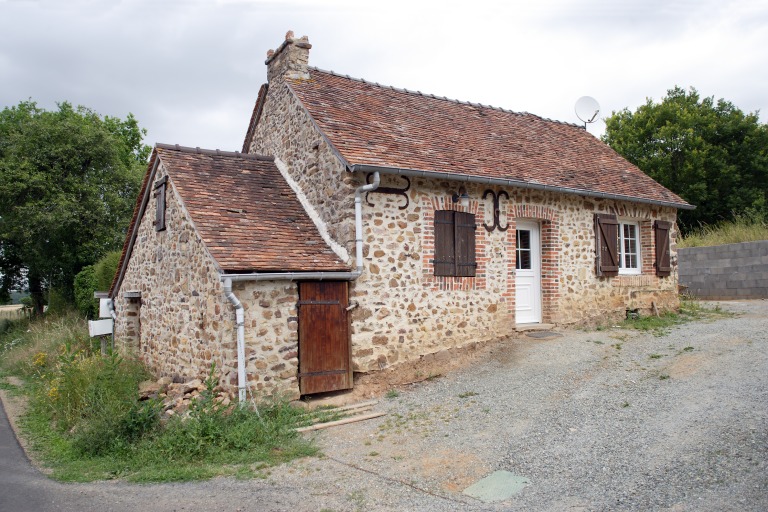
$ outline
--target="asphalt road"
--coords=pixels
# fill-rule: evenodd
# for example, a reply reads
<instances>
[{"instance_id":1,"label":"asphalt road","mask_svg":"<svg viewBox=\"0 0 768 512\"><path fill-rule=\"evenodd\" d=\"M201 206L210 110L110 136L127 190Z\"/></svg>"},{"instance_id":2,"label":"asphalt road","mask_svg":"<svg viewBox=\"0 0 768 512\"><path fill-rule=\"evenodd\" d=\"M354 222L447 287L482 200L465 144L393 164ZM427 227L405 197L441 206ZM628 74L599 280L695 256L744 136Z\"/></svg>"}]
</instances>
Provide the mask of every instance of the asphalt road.
<instances>
[{"instance_id":1,"label":"asphalt road","mask_svg":"<svg viewBox=\"0 0 768 512\"><path fill-rule=\"evenodd\" d=\"M62 510L55 505L59 495L57 485L33 468L19 444L9 423L4 407L0 407L0 512L29 512Z\"/></svg>"}]
</instances>

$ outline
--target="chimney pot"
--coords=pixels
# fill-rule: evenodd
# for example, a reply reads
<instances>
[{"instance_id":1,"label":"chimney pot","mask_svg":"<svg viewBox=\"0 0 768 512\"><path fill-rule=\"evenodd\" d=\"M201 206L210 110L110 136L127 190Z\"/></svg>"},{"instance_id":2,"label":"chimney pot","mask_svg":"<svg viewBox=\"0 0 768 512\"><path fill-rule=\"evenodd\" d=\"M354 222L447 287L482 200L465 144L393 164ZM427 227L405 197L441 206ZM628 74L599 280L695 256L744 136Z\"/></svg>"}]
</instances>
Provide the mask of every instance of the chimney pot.
<instances>
[{"instance_id":1,"label":"chimney pot","mask_svg":"<svg viewBox=\"0 0 768 512\"><path fill-rule=\"evenodd\" d=\"M308 65L309 51L312 46L309 41L307 36L303 36L299 39L294 37L294 32L289 30L286 34L285 41L275 50L271 50L267 52L267 58L265 63L268 68L267 72L268 82L285 78L298 79L309 79Z\"/></svg>"}]
</instances>

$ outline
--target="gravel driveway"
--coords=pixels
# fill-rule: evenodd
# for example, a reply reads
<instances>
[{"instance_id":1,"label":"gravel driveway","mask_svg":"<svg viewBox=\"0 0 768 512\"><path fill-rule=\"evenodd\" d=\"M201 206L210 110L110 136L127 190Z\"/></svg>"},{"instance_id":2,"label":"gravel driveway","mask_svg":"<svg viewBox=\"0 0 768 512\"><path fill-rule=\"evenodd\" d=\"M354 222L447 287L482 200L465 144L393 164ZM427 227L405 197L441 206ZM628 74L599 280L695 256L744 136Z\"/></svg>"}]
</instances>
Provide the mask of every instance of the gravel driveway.
<instances>
[{"instance_id":1,"label":"gravel driveway","mask_svg":"<svg viewBox=\"0 0 768 512\"><path fill-rule=\"evenodd\" d=\"M326 458L301 460L271 470L267 478L247 481L220 479L200 483L142 486L119 483L63 485L43 479L32 486L57 497L48 510L266 511L503 510L578 510L768 511L768 301L720 302L724 309L739 313L735 317L685 324L661 336L619 329L562 332L557 338L540 339L524 336L481 350L465 369L400 390L399 397L381 399L376 409L389 413L381 418L330 429L314 434ZM486 503L461 493L467 487L499 469L527 479L528 485L505 501Z\"/></svg>"}]
</instances>

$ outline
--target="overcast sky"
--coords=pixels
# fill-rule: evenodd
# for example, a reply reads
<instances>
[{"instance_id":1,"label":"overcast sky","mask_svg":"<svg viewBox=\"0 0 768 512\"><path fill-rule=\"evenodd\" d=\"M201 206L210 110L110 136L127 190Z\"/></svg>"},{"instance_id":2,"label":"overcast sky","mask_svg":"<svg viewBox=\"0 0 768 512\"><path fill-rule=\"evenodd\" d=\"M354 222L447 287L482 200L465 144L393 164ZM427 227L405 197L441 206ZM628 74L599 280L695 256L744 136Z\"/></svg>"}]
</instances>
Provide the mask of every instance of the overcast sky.
<instances>
[{"instance_id":1,"label":"overcast sky","mask_svg":"<svg viewBox=\"0 0 768 512\"><path fill-rule=\"evenodd\" d=\"M260 85L266 81L265 52L280 45L287 30L310 37L310 65L393 86L506 108L577 124L574 106L579 96L590 95L601 104L600 118L627 107L633 110L649 97L658 102L672 86L696 87L703 96L725 98L746 112L761 111L761 121L765 123L768 98L768 2L764 0L545 0L515 1L325 0L321 1L203 0L0 0L0 108L31 98L48 110L61 101L85 105L104 115L124 117L131 111L147 131L146 144L160 142L239 151ZM599 121L588 128L595 134L602 134L605 124Z\"/></svg>"}]
</instances>

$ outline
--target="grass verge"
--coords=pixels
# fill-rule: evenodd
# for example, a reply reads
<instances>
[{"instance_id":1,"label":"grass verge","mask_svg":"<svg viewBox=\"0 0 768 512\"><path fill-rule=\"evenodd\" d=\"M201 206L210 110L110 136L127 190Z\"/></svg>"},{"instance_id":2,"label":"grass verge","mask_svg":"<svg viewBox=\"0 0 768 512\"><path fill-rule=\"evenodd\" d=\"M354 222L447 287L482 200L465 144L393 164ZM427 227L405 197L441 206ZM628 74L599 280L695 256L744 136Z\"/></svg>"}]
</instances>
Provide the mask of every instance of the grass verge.
<instances>
[{"instance_id":1,"label":"grass verge","mask_svg":"<svg viewBox=\"0 0 768 512\"><path fill-rule=\"evenodd\" d=\"M318 451L314 444L298 435L293 429L305 419L302 412L285 403L277 402L254 409L234 408L219 413L201 412L184 420L178 418L132 442L121 442L96 453L90 453L72 439L71 433L52 427L51 416L40 402L35 402L22 419L21 426L34 451L52 471L51 476L60 481L81 482L119 478L134 482L162 482L196 480L220 476L264 476L270 467L300 457L316 455Z\"/></svg>"},{"instance_id":2,"label":"grass verge","mask_svg":"<svg viewBox=\"0 0 768 512\"><path fill-rule=\"evenodd\" d=\"M691 232L678 242L678 248L713 246L735 243L768 240L768 224L764 219L754 216L737 216L734 220L720 223L712 226L704 226Z\"/></svg>"},{"instance_id":3,"label":"grass verge","mask_svg":"<svg viewBox=\"0 0 768 512\"><path fill-rule=\"evenodd\" d=\"M733 316L733 314L723 310L718 306L713 308L709 308L694 300L687 300L683 299L680 304L680 308L678 312L666 312L657 316L653 315L626 319L623 323L621 327L651 332L657 336L662 336L668 333L670 328L676 325L692 321L712 319L723 317Z\"/></svg>"},{"instance_id":4,"label":"grass verge","mask_svg":"<svg viewBox=\"0 0 768 512\"><path fill-rule=\"evenodd\" d=\"M79 482L119 478L134 482L162 482L204 479L222 475L249 478L266 475L270 467L298 457L317 455L318 447L295 431L296 427L340 416L329 409L310 413L277 399L265 401L254 407L223 406L216 398L214 378L208 380L206 389L191 405L187 414L163 418L160 400L139 400L138 385L149 376L144 367L136 361L114 355L102 356L87 334L87 325L73 314L56 318L15 322L0 333L0 378L4 388L23 393L29 405L19 422L36 458L51 470L51 476L57 480ZM23 378L24 386L12 386L5 377L11 375Z\"/></svg>"}]
</instances>

